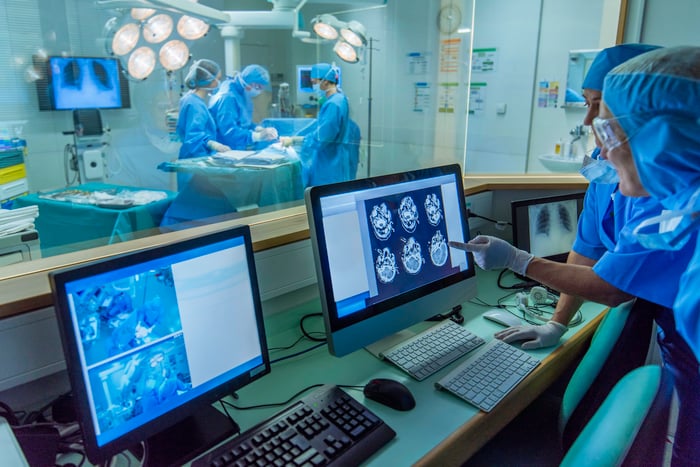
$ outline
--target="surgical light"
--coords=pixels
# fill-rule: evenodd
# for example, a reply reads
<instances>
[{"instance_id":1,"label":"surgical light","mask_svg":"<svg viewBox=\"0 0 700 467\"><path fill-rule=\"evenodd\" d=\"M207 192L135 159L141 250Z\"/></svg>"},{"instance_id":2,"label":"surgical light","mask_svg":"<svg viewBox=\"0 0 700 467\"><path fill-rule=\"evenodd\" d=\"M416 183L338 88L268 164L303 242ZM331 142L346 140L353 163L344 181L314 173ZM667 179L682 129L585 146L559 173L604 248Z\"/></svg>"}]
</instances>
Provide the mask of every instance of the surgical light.
<instances>
[{"instance_id":1,"label":"surgical light","mask_svg":"<svg viewBox=\"0 0 700 467\"><path fill-rule=\"evenodd\" d=\"M111 48L113 53L117 55L125 55L132 51L138 42L140 33L140 27L135 23L128 23L119 28L113 38Z\"/></svg>"},{"instance_id":2,"label":"surgical light","mask_svg":"<svg viewBox=\"0 0 700 467\"><path fill-rule=\"evenodd\" d=\"M350 20L345 27L341 28L340 32L343 38L350 44L356 47L361 47L367 44L366 35L366 28L359 22L354 20Z\"/></svg>"},{"instance_id":3,"label":"surgical light","mask_svg":"<svg viewBox=\"0 0 700 467\"><path fill-rule=\"evenodd\" d=\"M148 8L131 8L131 17L136 20L142 21L154 14L156 10Z\"/></svg>"},{"instance_id":4,"label":"surgical light","mask_svg":"<svg viewBox=\"0 0 700 467\"><path fill-rule=\"evenodd\" d=\"M144 23L143 34L145 40L150 43L159 43L163 41L168 37L169 37L173 29L173 20L168 14L159 14L150 18Z\"/></svg>"},{"instance_id":5,"label":"surgical light","mask_svg":"<svg viewBox=\"0 0 700 467\"><path fill-rule=\"evenodd\" d=\"M184 38L190 40L196 40L206 35L209 30L209 25L200 19L185 15L180 18L177 24L177 32Z\"/></svg>"},{"instance_id":6,"label":"surgical light","mask_svg":"<svg viewBox=\"0 0 700 467\"><path fill-rule=\"evenodd\" d=\"M359 56L358 58L357 52L353 46L343 40L339 40L335 45L333 49L337 56L346 62L351 63L355 63L359 61Z\"/></svg>"},{"instance_id":7,"label":"surgical light","mask_svg":"<svg viewBox=\"0 0 700 467\"><path fill-rule=\"evenodd\" d=\"M159 54L159 61L164 68L169 71L174 71L183 67L189 59L189 49L185 43L179 40L172 40L165 43L161 48Z\"/></svg>"},{"instance_id":8,"label":"surgical light","mask_svg":"<svg viewBox=\"0 0 700 467\"><path fill-rule=\"evenodd\" d=\"M319 36L324 39L331 40L338 38L338 32L334 25L338 23L337 19L331 15L324 14L314 19L314 23L313 28L314 32Z\"/></svg>"},{"instance_id":9,"label":"surgical light","mask_svg":"<svg viewBox=\"0 0 700 467\"><path fill-rule=\"evenodd\" d=\"M137 49L130 55L127 68L129 75L136 79L142 80L149 76L155 68L156 60L155 52L150 48L146 46L142 46Z\"/></svg>"}]
</instances>

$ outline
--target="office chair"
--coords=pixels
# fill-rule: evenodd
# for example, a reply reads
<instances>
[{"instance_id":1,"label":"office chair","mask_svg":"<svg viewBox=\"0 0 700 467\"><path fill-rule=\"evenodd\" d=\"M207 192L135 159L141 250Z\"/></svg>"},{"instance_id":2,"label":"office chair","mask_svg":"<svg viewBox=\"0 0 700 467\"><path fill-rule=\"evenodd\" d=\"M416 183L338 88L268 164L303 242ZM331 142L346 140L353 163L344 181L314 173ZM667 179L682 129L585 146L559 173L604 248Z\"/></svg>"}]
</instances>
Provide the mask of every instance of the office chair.
<instances>
[{"instance_id":1,"label":"office chair","mask_svg":"<svg viewBox=\"0 0 700 467\"><path fill-rule=\"evenodd\" d=\"M633 370L645 364L654 325L653 316L659 306L645 300L637 298L609 310L593 336L590 346L574 372L563 395L559 416L559 431L561 444L564 452L568 450L611 391L621 378Z\"/></svg>"},{"instance_id":2,"label":"office chair","mask_svg":"<svg viewBox=\"0 0 700 467\"><path fill-rule=\"evenodd\" d=\"M661 466L663 461L670 408L673 390L672 376L660 366L648 365L636 369L624 376L613 389L567 452L559 467L604 466L634 466L638 465Z\"/></svg>"}]
</instances>

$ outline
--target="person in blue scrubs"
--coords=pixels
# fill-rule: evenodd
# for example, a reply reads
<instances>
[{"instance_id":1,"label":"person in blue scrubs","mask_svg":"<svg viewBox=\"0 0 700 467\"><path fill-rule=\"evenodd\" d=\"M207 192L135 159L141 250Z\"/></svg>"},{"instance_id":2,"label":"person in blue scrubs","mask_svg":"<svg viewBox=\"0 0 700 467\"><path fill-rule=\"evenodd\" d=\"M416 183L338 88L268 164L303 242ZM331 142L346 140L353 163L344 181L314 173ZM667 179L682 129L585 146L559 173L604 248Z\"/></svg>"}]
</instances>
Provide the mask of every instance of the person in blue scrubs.
<instances>
[{"instance_id":1,"label":"person in blue scrubs","mask_svg":"<svg viewBox=\"0 0 700 467\"><path fill-rule=\"evenodd\" d=\"M339 75L339 70L336 66L326 63L318 63L312 67L310 76L312 84L319 100L320 108L316 124L311 133L305 136L300 155L303 164L305 184L309 186L326 184L354 179L357 168L357 146L359 142L359 127L350 121L348 99L338 87Z\"/></svg>"},{"instance_id":2,"label":"person in blue scrubs","mask_svg":"<svg viewBox=\"0 0 700 467\"><path fill-rule=\"evenodd\" d=\"M584 201L584 206L578 225L577 235L563 272L556 262L544 262L542 276L528 269L529 276L562 292L551 320L543 325L527 325L512 327L496 333L497 337L507 342L524 341L521 347L528 349L552 346L558 343L567 326L585 299L615 305L636 296L666 307L671 307L678 287L654 287L656 265L668 262L669 280L680 277L687 262L687 253L652 252L621 236L623 229L628 231L642 219L659 212L663 208L654 198L629 198L618 192L617 173L606 160L599 158L600 148L596 147L591 156L586 158L581 172L590 182ZM613 68L629 59L659 47L645 44L624 44L602 50L595 58L583 82L583 93L588 109L582 123L589 126L598 114L605 75Z\"/></svg>"},{"instance_id":3,"label":"person in blue scrubs","mask_svg":"<svg viewBox=\"0 0 700 467\"><path fill-rule=\"evenodd\" d=\"M216 123L217 139L235 150L243 150L252 148L255 143L276 140L278 136L276 129L259 127L252 121L253 115L253 99L265 91L271 89L269 72L263 67L259 65L248 65L241 71L223 82L218 92L213 95L209 104L209 109Z\"/></svg>"},{"instance_id":4,"label":"person in blue scrubs","mask_svg":"<svg viewBox=\"0 0 700 467\"><path fill-rule=\"evenodd\" d=\"M207 107L207 100L209 95L217 90L221 73L219 65L211 60L201 59L195 61L191 66L185 78L185 84L190 90L181 98L176 130L182 144L179 151L179 159L185 159L209 155L215 152L224 152L230 150L228 146L217 141L216 125ZM182 190L191 178L188 174L178 173L178 190Z\"/></svg>"},{"instance_id":5,"label":"person in blue scrubs","mask_svg":"<svg viewBox=\"0 0 700 467\"><path fill-rule=\"evenodd\" d=\"M672 372L679 404L672 459L672 466L698 465L700 450L700 336L700 245L697 239L697 231L700 227L700 48L687 46L656 50L638 57L614 69L605 79L600 115L593 123L596 136L603 142L602 156L611 162L619 174L621 192L628 196L641 197L649 196L660 201L666 210L663 214L646 220L630 234L643 246L660 251L681 251L689 244L694 250L694 255L682 279L673 312L658 316L660 347L665 366ZM664 286L665 264L654 272L658 280L657 287Z\"/></svg>"}]
</instances>

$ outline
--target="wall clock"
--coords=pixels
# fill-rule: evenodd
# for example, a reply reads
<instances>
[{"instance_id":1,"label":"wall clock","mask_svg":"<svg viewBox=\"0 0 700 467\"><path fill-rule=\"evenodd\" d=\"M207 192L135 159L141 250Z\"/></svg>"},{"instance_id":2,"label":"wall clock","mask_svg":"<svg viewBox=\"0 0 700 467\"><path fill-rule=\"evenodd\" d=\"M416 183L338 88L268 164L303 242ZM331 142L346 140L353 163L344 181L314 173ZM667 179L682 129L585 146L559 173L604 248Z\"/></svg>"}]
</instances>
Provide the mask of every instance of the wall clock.
<instances>
[{"instance_id":1,"label":"wall clock","mask_svg":"<svg viewBox=\"0 0 700 467\"><path fill-rule=\"evenodd\" d=\"M451 34L457 31L462 21L462 16L460 8L456 5L450 4L441 8L438 15L438 26L440 31L445 34Z\"/></svg>"}]
</instances>

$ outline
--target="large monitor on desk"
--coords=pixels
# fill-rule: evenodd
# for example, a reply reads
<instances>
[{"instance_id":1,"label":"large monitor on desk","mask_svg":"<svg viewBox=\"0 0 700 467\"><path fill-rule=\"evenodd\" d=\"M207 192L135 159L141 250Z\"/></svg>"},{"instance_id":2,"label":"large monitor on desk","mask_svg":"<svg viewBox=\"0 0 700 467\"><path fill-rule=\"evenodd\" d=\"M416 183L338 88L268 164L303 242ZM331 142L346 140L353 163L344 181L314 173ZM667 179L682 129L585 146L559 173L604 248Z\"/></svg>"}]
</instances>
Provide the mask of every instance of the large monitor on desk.
<instances>
[{"instance_id":1,"label":"large monitor on desk","mask_svg":"<svg viewBox=\"0 0 700 467\"><path fill-rule=\"evenodd\" d=\"M435 315L444 313L476 295L475 269L471 255L448 247L448 240L469 241L469 235L461 170L457 164L327 185L310 187L305 196L325 324L330 352L338 356L345 355Z\"/></svg>"},{"instance_id":2,"label":"large monitor on desk","mask_svg":"<svg viewBox=\"0 0 700 467\"><path fill-rule=\"evenodd\" d=\"M149 465L169 465L186 460L236 432L237 425L212 407L212 403L268 373L270 368L249 228L245 226L93 262L53 273L50 277L72 390L88 458L94 463L101 463L110 456L147 440Z\"/></svg>"}]
</instances>

